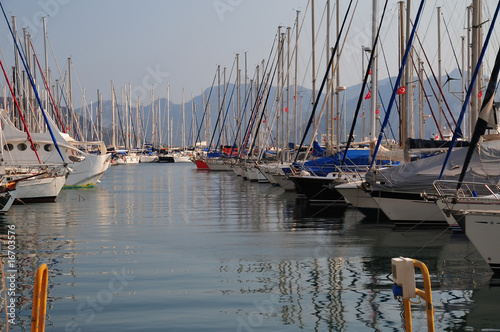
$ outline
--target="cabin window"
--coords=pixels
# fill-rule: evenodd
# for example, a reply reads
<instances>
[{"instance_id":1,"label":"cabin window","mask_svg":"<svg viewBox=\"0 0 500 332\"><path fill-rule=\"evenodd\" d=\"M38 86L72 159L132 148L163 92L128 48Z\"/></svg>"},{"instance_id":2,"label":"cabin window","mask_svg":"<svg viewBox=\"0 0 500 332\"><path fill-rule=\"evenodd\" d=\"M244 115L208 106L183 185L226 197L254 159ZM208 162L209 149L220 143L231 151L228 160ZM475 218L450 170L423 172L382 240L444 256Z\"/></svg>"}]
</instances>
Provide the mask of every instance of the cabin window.
<instances>
[{"instance_id":1,"label":"cabin window","mask_svg":"<svg viewBox=\"0 0 500 332\"><path fill-rule=\"evenodd\" d=\"M67 157L74 163L81 162L86 159L85 158L84 156L75 155L71 155Z\"/></svg>"},{"instance_id":2,"label":"cabin window","mask_svg":"<svg viewBox=\"0 0 500 332\"><path fill-rule=\"evenodd\" d=\"M19 143L17 146L18 150L23 151L25 151L27 149L27 145L24 143Z\"/></svg>"},{"instance_id":3,"label":"cabin window","mask_svg":"<svg viewBox=\"0 0 500 332\"><path fill-rule=\"evenodd\" d=\"M34 149L34 147L35 147L37 151L40 149L40 145L38 144L34 144L34 146L33 145L30 145L30 147L33 151Z\"/></svg>"},{"instance_id":4,"label":"cabin window","mask_svg":"<svg viewBox=\"0 0 500 332\"><path fill-rule=\"evenodd\" d=\"M44 150L48 152L52 151L53 149L53 145L49 144L45 144L44 146Z\"/></svg>"},{"instance_id":5,"label":"cabin window","mask_svg":"<svg viewBox=\"0 0 500 332\"><path fill-rule=\"evenodd\" d=\"M8 151L12 151L14 147L13 144L9 143L8 143L4 145L4 150Z\"/></svg>"}]
</instances>

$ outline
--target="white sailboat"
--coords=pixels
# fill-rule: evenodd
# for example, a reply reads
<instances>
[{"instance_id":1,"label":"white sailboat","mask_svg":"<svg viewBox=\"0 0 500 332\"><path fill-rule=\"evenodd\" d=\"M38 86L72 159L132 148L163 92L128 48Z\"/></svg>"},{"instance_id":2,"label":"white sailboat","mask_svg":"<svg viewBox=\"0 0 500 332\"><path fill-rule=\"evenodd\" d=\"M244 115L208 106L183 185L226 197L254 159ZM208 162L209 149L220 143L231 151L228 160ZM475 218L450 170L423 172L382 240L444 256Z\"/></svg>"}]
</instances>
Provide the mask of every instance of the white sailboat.
<instances>
[{"instance_id":1,"label":"white sailboat","mask_svg":"<svg viewBox=\"0 0 500 332\"><path fill-rule=\"evenodd\" d=\"M42 163L48 165L68 165L70 171L65 181L64 185L69 186L81 186L90 187L95 185L110 166L111 158L111 154L106 153L106 149L103 142L77 142L68 135L55 130L56 127L49 118L53 130L53 134L65 160L62 160L55 148L52 138L49 132L37 133L30 133L36 147L39 158ZM1 113L0 120L3 126L4 140L4 157L6 166L34 165L38 164L37 157L26 138L26 133L17 129L5 115ZM83 151L84 147L89 147L94 146L95 153L90 153Z\"/></svg>"}]
</instances>

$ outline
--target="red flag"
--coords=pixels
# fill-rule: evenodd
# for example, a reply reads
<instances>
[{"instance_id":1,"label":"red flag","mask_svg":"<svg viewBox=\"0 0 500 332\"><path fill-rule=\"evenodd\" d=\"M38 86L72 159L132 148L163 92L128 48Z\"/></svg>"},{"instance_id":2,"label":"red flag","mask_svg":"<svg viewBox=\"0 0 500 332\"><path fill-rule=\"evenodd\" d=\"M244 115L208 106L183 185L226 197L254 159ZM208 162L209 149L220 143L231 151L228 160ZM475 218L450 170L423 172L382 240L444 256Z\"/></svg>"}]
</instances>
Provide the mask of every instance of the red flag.
<instances>
[{"instance_id":1,"label":"red flag","mask_svg":"<svg viewBox=\"0 0 500 332\"><path fill-rule=\"evenodd\" d=\"M372 70L370 68L369 73L370 76L372 74Z\"/></svg>"},{"instance_id":2,"label":"red flag","mask_svg":"<svg viewBox=\"0 0 500 332\"><path fill-rule=\"evenodd\" d=\"M367 94L364 99L370 99L371 97L371 89Z\"/></svg>"},{"instance_id":3,"label":"red flag","mask_svg":"<svg viewBox=\"0 0 500 332\"><path fill-rule=\"evenodd\" d=\"M285 112L287 112L287 107L285 107Z\"/></svg>"},{"instance_id":4,"label":"red flag","mask_svg":"<svg viewBox=\"0 0 500 332\"><path fill-rule=\"evenodd\" d=\"M335 117L334 120L337 120L337 117Z\"/></svg>"},{"instance_id":5,"label":"red flag","mask_svg":"<svg viewBox=\"0 0 500 332\"><path fill-rule=\"evenodd\" d=\"M482 96L482 90L480 90L478 94L478 98L481 98Z\"/></svg>"},{"instance_id":6,"label":"red flag","mask_svg":"<svg viewBox=\"0 0 500 332\"><path fill-rule=\"evenodd\" d=\"M263 120L263 123L266 123L266 120Z\"/></svg>"},{"instance_id":7,"label":"red flag","mask_svg":"<svg viewBox=\"0 0 500 332\"><path fill-rule=\"evenodd\" d=\"M397 94L399 95L401 94L405 94L405 88L404 86L397 89Z\"/></svg>"},{"instance_id":8,"label":"red flag","mask_svg":"<svg viewBox=\"0 0 500 332\"><path fill-rule=\"evenodd\" d=\"M377 114L379 114L379 110L378 109L374 112Z\"/></svg>"}]
</instances>

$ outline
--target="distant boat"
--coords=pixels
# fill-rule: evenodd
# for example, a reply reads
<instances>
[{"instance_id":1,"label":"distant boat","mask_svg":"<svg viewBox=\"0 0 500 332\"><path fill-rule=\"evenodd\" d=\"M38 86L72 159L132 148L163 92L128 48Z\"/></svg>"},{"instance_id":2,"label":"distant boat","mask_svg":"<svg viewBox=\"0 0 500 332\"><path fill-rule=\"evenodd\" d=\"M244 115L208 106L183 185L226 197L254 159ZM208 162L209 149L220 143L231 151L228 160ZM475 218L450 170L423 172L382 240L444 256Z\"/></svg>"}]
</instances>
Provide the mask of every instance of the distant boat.
<instances>
[{"instance_id":1,"label":"distant boat","mask_svg":"<svg viewBox=\"0 0 500 332\"><path fill-rule=\"evenodd\" d=\"M112 155L112 165L121 165L138 164L140 159L139 157L136 153L128 151L129 150L115 150Z\"/></svg>"},{"instance_id":2,"label":"distant boat","mask_svg":"<svg viewBox=\"0 0 500 332\"><path fill-rule=\"evenodd\" d=\"M188 154L184 154L178 153L180 154L173 154L174 162L177 163L191 163L191 158L193 157Z\"/></svg>"},{"instance_id":3,"label":"distant boat","mask_svg":"<svg viewBox=\"0 0 500 332\"><path fill-rule=\"evenodd\" d=\"M154 163L159 161L159 159L158 155L154 154L149 154L143 153L139 155L139 162L142 163Z\"/></svg>"}]
</instances>

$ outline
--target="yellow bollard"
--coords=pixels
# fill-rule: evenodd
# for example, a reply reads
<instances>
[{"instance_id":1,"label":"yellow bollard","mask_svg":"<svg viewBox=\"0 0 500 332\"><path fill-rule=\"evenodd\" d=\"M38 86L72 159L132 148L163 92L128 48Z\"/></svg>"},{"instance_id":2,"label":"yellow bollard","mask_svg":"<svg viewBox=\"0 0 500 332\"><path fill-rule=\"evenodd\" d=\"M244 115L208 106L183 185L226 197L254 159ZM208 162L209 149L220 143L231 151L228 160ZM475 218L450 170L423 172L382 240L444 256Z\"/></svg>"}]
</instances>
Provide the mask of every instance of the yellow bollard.
<instances>
[{"instance_id":1,"label":"yellow bollard","mask_svg":"<svg viewBox=\"0 0 500 332\"><path fill-rule=\"evenodd\" d=\"M37 270L36 275L34 291L33 302L32 320L31 328L31 332L44 332L45 328L45 319L46 311L47 293L48 273L47 264L42 264Z\"/></svg>"},{"instance_id":2,"label":"yellow bollard","mask_svg":"<svg viewBox=\"0 0 500 332\"><path fill-rule=\"evenodd\" d=\"M427 322L428 327L428 331L434 332L434 310L432 302L431 286L430 275L427 266L423 262L413 259L415 267L417 267L421 270L424 283L424 291L420 290L421 289L416 288L416 293L425 300L426 304Z\"/></svg>"},{"instance_id":3,"label":"yellow bollard","mask_svg":"<svg viewBox=\"0 0 500 332\"><path fill-rule=\"evenodd\" d=\"M427 322L428 332L434 332L434 310L432 302L431 285L430 276L426 265L418 260L400 257L402 258L392 258L393 277L395 284L393 290L395 297L402 297L404 306L405 328L407 332L412 332L411 303L411 298L422 297L426 303ZM422 274L424 285L424 291L415 287L414 267L420 268Z\"/></svg>"}]
</instances>

